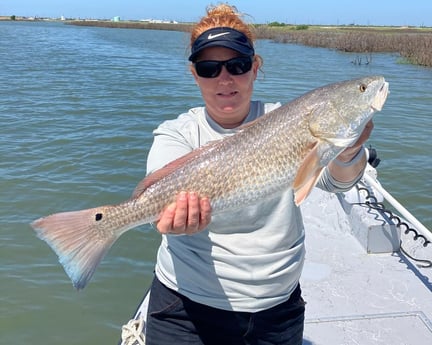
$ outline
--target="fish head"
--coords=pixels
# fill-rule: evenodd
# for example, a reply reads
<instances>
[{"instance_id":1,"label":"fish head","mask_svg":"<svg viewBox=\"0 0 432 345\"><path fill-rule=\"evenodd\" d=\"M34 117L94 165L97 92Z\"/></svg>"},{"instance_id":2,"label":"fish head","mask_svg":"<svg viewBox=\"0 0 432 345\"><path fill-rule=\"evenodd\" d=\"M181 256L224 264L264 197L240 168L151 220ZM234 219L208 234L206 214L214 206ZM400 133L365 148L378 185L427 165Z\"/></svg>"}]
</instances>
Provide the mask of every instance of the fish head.
<instances>
[{"instance_id":1,"label":"fish head","mask_svg":"<svg viewBox=\"0 0 432 345\"><path fill-rule=\"evenodd\" d=\"M324 167L342 151L356 142L362 133L366 125L372 117L375 111L380 111L385 103L388 93L388 84L382 76L371 76L332 84L313 90L302 98L300 103L306 110L307 126L311 135L308 146L310 150L300 165L293 183L293 188L295 192L295 201L298 206L308 195L317 181Z\"/></svg>"},{"instance_id":2,"label":"fish head","mask_svg":"<svg viewBox=\"0 0 432 345\"><path fill-rule=\"evenodd\" d=\"M382 76L369 76L363 78L332 84L316 90L313 97L317 97L315 104L311 110L311 115L309 121L309 129L312 136L322 143L322 150L328 151L331 147L332 154L324 161L328 161L344 149L355 143L363 131L364 127L372 117L375 112L381 110L386 100L388 93L388 84Z\"/></svg>"}]
</instances>

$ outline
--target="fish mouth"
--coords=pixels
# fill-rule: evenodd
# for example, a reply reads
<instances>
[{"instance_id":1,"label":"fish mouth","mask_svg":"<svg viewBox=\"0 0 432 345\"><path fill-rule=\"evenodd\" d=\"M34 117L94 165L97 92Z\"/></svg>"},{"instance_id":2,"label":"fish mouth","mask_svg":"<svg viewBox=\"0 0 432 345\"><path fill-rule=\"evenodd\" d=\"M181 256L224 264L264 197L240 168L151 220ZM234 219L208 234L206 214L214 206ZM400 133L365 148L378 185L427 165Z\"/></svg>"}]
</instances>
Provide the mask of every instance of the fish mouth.
<instances>
[{"instance_id":1,"label":"fish mouth","mask_svg":"<svg viewBox=\"0 0 432 345\"><path fill-rule=\"evenodd\" d=\"M374 107L373 105L370 107L371 113L374 113L378 111L381 111L382 107Z\"/></svg>"},{"instance_id":2,"label":"fish mouth","mask_svg":"<svg viewBox=\"0 0 432 345\"><path fill-rule=\"evenodd\" d=\"M379 90L371 105L371 109L373 112L377 111L381 111L389 93L389 83L385 81Z\"/></svg>"}]
</instances>

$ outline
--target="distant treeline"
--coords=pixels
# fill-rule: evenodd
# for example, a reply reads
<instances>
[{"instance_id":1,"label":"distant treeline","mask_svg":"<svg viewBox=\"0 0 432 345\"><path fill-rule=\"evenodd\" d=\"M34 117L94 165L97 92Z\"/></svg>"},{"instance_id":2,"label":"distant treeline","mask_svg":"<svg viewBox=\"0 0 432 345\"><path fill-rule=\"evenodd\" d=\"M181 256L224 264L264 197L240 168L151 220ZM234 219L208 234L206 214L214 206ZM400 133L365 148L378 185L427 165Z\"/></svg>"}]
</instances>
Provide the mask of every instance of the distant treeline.
<instances>
[{"instance_id":1,"label":"distant treeline","mask_svg":"<svg viewBox=\"0 0 432 345\"><path fill-rule=\"evenodd\" d=\"M254 25L257 39L270 39L279 42L334 49L346 52L371 54L377 52L391 52L398 53L409 63L425 66L432 67L432 29L422 28L372 27L358 27L354 26L340 27L328 27L300 25L295 26L285 25ZM97 26L119 28L131 28L182 31L189 32L193 24L184 24L133 22L122 21L118 22L108 21L73 21L69 23L75 25Z\"/></svg>"}]
</instances>

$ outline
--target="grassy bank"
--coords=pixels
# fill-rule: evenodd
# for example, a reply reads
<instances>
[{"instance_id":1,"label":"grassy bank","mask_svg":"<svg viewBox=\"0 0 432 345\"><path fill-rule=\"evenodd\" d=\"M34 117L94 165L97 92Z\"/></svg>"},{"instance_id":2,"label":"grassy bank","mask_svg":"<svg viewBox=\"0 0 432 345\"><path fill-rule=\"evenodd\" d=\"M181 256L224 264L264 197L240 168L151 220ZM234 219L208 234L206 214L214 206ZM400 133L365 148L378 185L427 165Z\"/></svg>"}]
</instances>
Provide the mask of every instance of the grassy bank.
<instances>
[{"instance_id":1,"label":"grassy bank","mask_svg":"<svg viewBox=\"0 0 432 345\"><path fill-rule=\"evenodd\" d=\"M425 66L432 67L432 29L389 28L382 28L378 27L372 28L361 27L355 28L347 27L343 28L337 27L315 27L301 30L263 26L257 26L257 36L263 38L268 38L279 42L286 43L300 44L309 46L329 48L347 52L360 53L391 52L398 53L409 63Z\"/></svg>"},{"instance_id":2,"label":"grassy bank","mask_svg":"<svg viewBox=\"0 0 432 345\"><path fill-rule=\"evenodd\" d=\"M353 26L343 27L305 26L307 25L295 26L285 25L281 26L255 25L256 36L260 39L269 39L284 43L300 44L308 46L329 48L347 52L371 54L377 52L389 52L398 53L406 62L423 66L432 67L432 28L409 28L387 27L359 27ZM75 25L95 26L119 28L152 29L157 30L190 31L191 25L183 23L179 24L135 22L91 21L74 21L69 23Z\"/></svg>"},{"instance_id":3,"label":"grassy bank","mask_svg":"<svg viewBox=\"0 0 432 345\"><path fill-rule=\"evenodd\" d=\"M190 32L191 28L193 24L183 23L153 23L149 22L127 21L122 21L114 22L116 21L90 20L77 20L68 22L68 24L76 25L81 26L90 26L103 27L114 28L137 29L165 30L175 31L179 31Z\"/></svg>"}]
</instances>

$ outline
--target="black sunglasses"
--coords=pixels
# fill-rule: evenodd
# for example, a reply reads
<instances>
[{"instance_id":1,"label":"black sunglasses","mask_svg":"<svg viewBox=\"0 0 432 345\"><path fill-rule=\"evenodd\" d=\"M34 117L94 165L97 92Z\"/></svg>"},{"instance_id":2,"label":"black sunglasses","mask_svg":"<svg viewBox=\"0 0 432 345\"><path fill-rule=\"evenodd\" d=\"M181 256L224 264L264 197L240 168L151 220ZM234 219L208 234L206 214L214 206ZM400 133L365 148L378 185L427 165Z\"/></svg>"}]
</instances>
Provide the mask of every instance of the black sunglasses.
<instances>
[{"instance_id":1,"label":"black sunglasses","mask_svg":"<svg viewBox=\"0 0 432 345\"><path fill-rule=\"evenodd\" d=\"M218 76L221 72L223 66L225 66L228 72L232 75L241 75L246 73L250 71L252 67L252 57L247 56L233 58L225 61L216 61L210 60L200 61L195 63L195 68L198 76L205 78L214 78Z\"/></svg>"}]
</instances>

